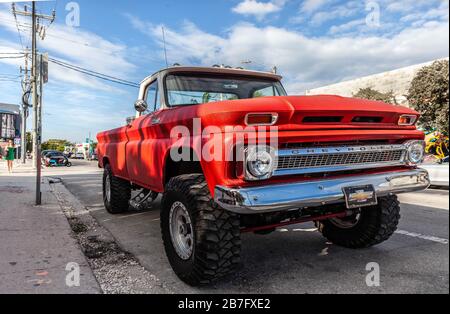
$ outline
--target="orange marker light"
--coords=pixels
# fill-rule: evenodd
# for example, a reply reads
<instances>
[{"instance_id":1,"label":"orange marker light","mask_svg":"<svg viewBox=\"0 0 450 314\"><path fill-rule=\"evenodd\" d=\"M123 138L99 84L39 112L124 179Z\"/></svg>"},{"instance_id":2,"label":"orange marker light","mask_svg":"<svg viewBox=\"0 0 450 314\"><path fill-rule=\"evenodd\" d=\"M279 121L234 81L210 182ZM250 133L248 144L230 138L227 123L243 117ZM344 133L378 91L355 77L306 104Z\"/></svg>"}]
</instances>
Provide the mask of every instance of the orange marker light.
<instances>
[{"instance_id":1,"label":"orange marker light","mask_svg":"<svg viewBox=\"0 0 450 314\"><path fill-rule=\"evenodd\" d=\"M417 116L413 115L403 115L399 117L398 125L405 126L409 126L414 125L417 120Z\"/></svg>"}]
</instances>

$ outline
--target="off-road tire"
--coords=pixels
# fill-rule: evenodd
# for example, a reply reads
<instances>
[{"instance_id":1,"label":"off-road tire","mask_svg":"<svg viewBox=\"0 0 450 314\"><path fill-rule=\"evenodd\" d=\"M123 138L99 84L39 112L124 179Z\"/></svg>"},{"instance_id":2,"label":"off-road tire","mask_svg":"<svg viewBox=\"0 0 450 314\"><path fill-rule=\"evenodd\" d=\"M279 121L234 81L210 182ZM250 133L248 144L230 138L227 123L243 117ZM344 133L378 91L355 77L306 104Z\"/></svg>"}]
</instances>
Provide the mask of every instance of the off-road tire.
<instances>
[{"instance_id":1,"label":"off-road tire","mask_svg":"<svg viewBox=\"0 0 450 314\"><path fill-rule=\"evenodd\" d=\"M397 229L400 218L400 204L396 196L390 196L379 198L379 203L375 206L361 208L361 216L359 222L355 226L350 229L340 228L328 220L315 223L323 236L333 243L347 248L358 249L366 248L377 245L389 239Z\"/></svg>"},{"instance_id":2,"label":"off-road tire","mask_svg":"<svg viewBox=\"0 0 450 314\"><path fill-rule=\"evenodd\" d=\"M239 215L227 211L219 207L211 197L207 184L203 175L199 174L190 174L176 177L171 179L166 186L165 192L162 199L161 224L162 236L168 260L177 276L183 281L192 286L206 285L232 272L240 262L241 241L240 236L240 224ZM187 261L180 258L173 245L170 233L170 209L175 202L181 202L186 208L192 221L194 238L193 253Z\"/></svg>"},{"instance_id":3,"label":"off-road tire","mask_svg":"<svg viewBox=\"0 0 450 314\"><path fill-rule=\"evenodd\" d=\"M129 182L120 178L114 176L111 167L107 164L104 169L103 180L103 196L104 204L106 209L109 213L114 214L122 213L128 210L129 206L129 202L131 198L131 186ZM109 177L110 183L110 187L111 191L110 196L110 200L107 199L106 192L106 181Z\"/></svg>"}]
</instances>

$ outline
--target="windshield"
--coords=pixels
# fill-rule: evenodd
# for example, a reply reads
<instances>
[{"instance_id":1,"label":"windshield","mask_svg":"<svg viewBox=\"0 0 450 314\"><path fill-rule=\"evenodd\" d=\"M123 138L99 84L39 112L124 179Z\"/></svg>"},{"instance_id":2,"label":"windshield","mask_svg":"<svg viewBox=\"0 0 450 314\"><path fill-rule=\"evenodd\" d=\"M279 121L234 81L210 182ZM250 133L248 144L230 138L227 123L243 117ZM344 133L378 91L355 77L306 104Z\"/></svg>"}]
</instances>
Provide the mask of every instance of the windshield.
<instances>
[{"instance_id":1,"label":"windshield","mask_svg":"<svg viewBox=\"0 0 450 314\"><path fill-rule=\"evenodd\" d=\"M165 81L167 94L167 99L169 106L177 106L199 104L221 101L253 98L271 96L284 96L287 94L279 81L274 81L269 79L255 78L250 78L239 76L227 76L195 75L177 74L175 75L168 75Z\"/></svg>"}]
</instances>

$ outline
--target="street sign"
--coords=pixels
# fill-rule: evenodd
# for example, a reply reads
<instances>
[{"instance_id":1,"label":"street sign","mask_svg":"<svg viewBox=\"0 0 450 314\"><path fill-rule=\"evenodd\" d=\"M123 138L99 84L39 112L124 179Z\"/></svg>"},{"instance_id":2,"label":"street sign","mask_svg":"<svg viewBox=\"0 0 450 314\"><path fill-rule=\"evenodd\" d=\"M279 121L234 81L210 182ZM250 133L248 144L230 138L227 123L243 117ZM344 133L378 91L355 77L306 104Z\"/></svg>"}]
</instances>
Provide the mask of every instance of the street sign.
<instances>
[{"instance_id":1,"label":"street sign","mask_svg":"<svg viewBox=\"0 0 450 314\"><path fill-rule=\"evenodd\" d=\"M14 145L17 146L21 146L21 139L19 138L15 138L14 141Z\"/></svg>"}]
</instances>

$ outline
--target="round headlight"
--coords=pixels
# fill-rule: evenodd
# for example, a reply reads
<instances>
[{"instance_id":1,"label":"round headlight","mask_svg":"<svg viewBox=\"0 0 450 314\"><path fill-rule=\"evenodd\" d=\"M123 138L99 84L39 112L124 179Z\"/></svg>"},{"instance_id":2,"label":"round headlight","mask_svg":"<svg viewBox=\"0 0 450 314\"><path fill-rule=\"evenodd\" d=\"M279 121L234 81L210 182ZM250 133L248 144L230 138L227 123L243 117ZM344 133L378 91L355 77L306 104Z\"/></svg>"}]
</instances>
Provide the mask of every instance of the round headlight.
<instances>
[{"instance_id":1,"label":"round headlight","mask_svg":"<svg viewBox=\"0 0 450 314\"><path fill-rule=\"evenodd\" d=\"M425 152L425 142L423 141L411 141L407 143L406 142L407 150L407 161L412 165L416 165L420 163L424 160Z\"/></svg>"},{"instance_id":2,"label":"round headlight","mask_svg":"<svg viewBox=\"0 0 450 314\"><path fill-rule=\"evenodd\" d=\"M265 179L271 176L274 169L274 156L271 151L270 147L252 147L248 152L246 161L247 167L248 172L253 176L258 179Z\"/></svg>"}]
</instances>

